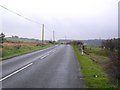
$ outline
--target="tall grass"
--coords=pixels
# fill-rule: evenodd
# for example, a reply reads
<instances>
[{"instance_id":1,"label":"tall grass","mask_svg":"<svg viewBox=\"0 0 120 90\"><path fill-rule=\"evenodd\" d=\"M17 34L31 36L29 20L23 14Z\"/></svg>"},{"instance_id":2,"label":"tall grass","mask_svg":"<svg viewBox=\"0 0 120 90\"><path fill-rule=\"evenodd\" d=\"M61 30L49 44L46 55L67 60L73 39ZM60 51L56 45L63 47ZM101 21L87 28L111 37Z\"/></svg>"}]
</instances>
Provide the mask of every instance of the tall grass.
<instances>
[{"instance_id":1,"label":"tall grass","mask_svg":"<svg viewBox=\"0 0 120 90\"><path fill-rule=\"evenodd\" d=\"M9 43L8 45L4 45L2 51L2 60L3 60L13 57L24 54L38 50L49 47L50 46L52 45L50 44L48 44L43 46L36 44L31 44L29 43L25 44L27 43L23 44L25 43L20 44L22 43L13 44Z\"/></svg>"},{"instance_id":2,"label":"tall grass","mask_svg":"<svg viewBox=\"0 0 120 90\"><path fill-rule=\"evenodd\" d=\"M97 64L86 55L81 55L79 49L80 48L76 45L73 45L73 47L75 51L77 57L80 64L80 67L84 77L85 82L87 86L87 87L92 88L116 88L117 86L112 84L109 80L109 79L107 75L103 70L101 66Z\"/></svg>"}]
</instances>

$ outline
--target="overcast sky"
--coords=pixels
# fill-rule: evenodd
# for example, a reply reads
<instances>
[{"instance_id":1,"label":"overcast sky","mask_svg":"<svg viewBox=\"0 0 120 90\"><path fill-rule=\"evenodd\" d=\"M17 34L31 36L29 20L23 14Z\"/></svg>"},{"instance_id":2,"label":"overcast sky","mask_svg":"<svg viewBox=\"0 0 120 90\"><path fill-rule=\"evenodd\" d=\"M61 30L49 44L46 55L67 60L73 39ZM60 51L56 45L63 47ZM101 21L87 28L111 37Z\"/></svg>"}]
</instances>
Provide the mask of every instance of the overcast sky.
<instances>
[{"instance_id":1,"label":"overcast sky","mask_svg":"<svg viewBox=\"0 0 120 90\"><path fill-rule=\"evenodd\" d=\"M12 13L0 7L0 16L1 14L0 21L0 30L6 34L6 36L10 36L15 35L22 37L32 38L41 39L41 32L42 24L45 24L45 38L51 40L52 40L52 32L54 29L55 33L56 40L65 38L65 36L69 39L94 39L103 38L105 39L118 37L118 1L120 0L0 0L0 5L1 5L7 8L20 14L33 20L40 23L41 24L37 24L29 21Z\"/></svg>"}]
</instances>

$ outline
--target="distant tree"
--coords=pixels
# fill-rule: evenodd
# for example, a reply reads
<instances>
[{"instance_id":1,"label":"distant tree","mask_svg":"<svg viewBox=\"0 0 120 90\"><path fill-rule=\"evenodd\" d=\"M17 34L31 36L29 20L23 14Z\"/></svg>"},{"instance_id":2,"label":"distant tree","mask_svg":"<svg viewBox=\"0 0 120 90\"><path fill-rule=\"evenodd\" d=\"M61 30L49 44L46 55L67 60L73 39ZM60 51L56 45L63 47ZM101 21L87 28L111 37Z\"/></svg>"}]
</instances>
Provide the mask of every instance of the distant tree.
<instances>
[{"instance_id":1,"label":"distant tree","mask_svg":"<svg viewBox=\"0 0 120 90\"><path fill-rule=\"evenodd\" d=\"M120 39L114 39L116 38L112 39L106 40L102 42L102 46L106 48L106 49L111 51L118 50L119 45L118 44L120 40Z\"/></svg>"},{"instance_id":2,"label":"distant tree","mask_svg":"<svg viewBox=\"0 0 120 90\"><path fill-rule=\"evenodd\" d=\"M51 42L50 40L49 43L53 44L52 40Z\"/></svg>"},{"instance_id":3,"label":"distant tree","mask_svg":"<svg viewBox=\"0 0 120 90\"><path fill-rule=\"evenodd\" d=\"M83 43L82 42L78 40L79 41L75 40L71 42L72 44L77 45L83 45Z\"/></svg>"},{"instance_id":4,"label":"distant tree","mask_svg":"<svg viewBox=\"0 0 120 90\"><path fill-rule=\"evenodd\" d=\"M20 38L18 36L14 36L16 38Z\"/></svg>"},{"instance_id":5,"label":"distant tree","mask_svg":"<svg viewBox=\"0 0 120 90\"><path fill-rule=\"evenodd\" d=\"M19 38L19 37L15 35L16 36L12 36L12 38Z\"/></svg>"},{"instance_id":6,"label":"distant tree","mask_svg":"<svg viewBox=\"0 0 120 90\"><path fill-rule=\"evenodd\" d=\"M5 40L5 35L6 34L2 33L0 35L0 41L2 44Z\"/></svg>"}]
</instances>

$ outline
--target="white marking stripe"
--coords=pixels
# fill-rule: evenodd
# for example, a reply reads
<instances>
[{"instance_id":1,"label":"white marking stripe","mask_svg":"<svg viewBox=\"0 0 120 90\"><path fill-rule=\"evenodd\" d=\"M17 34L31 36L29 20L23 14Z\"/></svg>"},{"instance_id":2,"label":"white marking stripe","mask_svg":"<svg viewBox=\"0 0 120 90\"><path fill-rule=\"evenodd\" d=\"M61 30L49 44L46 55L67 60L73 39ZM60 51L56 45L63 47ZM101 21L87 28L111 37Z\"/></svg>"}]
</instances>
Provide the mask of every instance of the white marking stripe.
<instances>
[{"instance_id":1,"label":"white marking stripe","mask_svg":"<svg viewBox=\"0 0 120 90\"><path fill-rule=\"evenodd\" d=\"M50 53L53 53L57 50L52 50L48 52L39 59L44 59L46 57L50 55Z\"/></svg>"},{"instance_id":2,"label":"white marking stripe","mask_svg":"<svg viewBox=\"0 0 120 90\"><path fill-rule=\"evenodd\" d=\"M31 63L23 67L12 73L6 76L1 79L0 78L0 82L10 77L19 72L32 65L34 63ZM50 55L50 53L53 53L57 50L54 49L52 50L51 50L41 57L40 59L42 59ZM45 50L40 50L43 51Z\"/></svg>"},{"instance_id":3,"label":"white marking stripe","mask_svg":"<svg viewBox=\"0 0 120 90\"><path fill-rule=\"evenodd\" d=\"M34 63L31 63L23 67L12 73L8 75L1 79L0 80L1 81L2 81L6 79L19 72L32 65Z\"/></svg>"},{"instance_id":4,"label":"white marking stripe","mask_svg":"<svg viewBox=\"0 0 120 90\"><path fill-rule=\"evenodd\" d=\"M54 53L56 50L51 51Z\"/></svg>"},{"instance_id":5,"label":"white marking stripe","mask_svg":"<svg viewBox=\"0 0 120 90\"><path fill-rule=\"evenodd\" d=\"M49 53L45 55L40 58L42 59L48 56L49 54Z\"/></svg>"}]
</instances>

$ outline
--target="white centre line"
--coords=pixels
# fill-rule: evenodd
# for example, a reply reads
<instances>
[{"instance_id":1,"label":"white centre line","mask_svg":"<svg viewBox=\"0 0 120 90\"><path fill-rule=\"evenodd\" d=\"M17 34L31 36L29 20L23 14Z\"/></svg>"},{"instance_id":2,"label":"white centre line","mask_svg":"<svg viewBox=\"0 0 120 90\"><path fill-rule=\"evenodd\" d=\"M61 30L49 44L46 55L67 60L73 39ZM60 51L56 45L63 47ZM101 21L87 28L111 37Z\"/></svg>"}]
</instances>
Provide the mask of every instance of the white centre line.
<instances>
[{"instance_id":1,"label":"white centre line","mask_svg":"<svg viewBox=\"0 0 120 90\"><path fill-rule=\"evenodd\" d=\"M0 82L10 77L19 72L32 65L34 63L31 63L23 67L12 73L6 76L1 79L0 78Z\"/></svg>"},{"instance_id":2,"label":"white centre line","mask_svg":"<svg viewBox=\"0 0 120 90\"><path fill-rule=\"evenodd\" d=\"M39 59L44 59L45 58L56 51L55 49L53 50L52 50L48 52Z\"/></svg>"},{"instance_id":3,"label":"white centre line","mask_svg":"<svg viewBox=\"0 0 120 90\"><path fill-rule=\"evenodd\" d=\"M49 55L50 54L47 54L43 56L40 58L43 59Z\"/></svg>"},{"instance_id":4,"label":"white centre line","mask_svg":"<svg viewBox=\"0 0 120 90\"><path fill-rule=\"evenodd\" d=\"M32 65L34 63L31 63L21 68L10 74L0 79L0 82L10 77L19 72ZM51 50L44 55L42 55L42 57L39 58L42 59L50 55L50 54L55 52L56 50L57 49L52 49L54 50ZM41 51L42 51L42 50L41 49Z\"/></svg>"}]
</instances>

